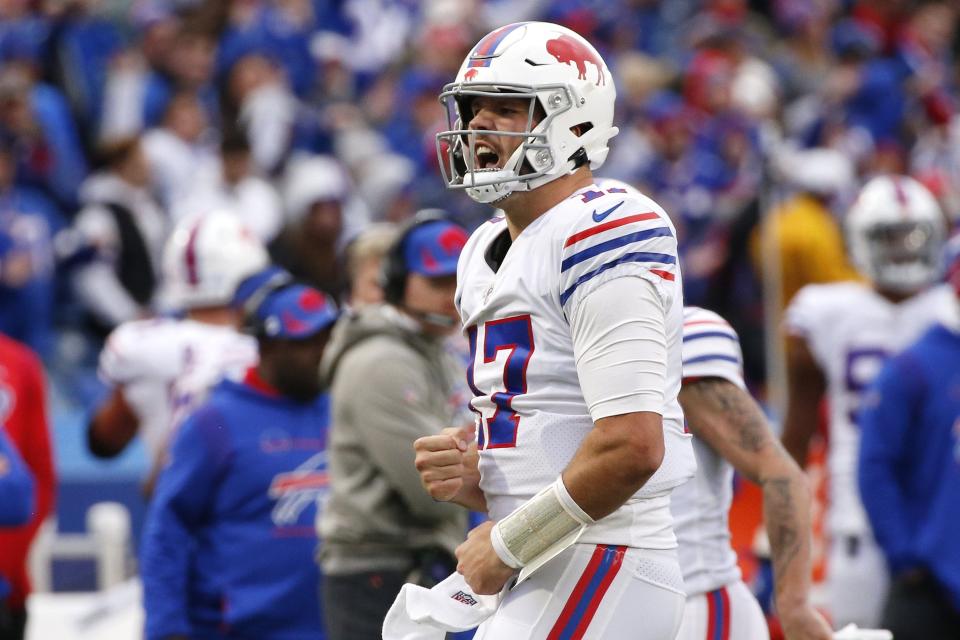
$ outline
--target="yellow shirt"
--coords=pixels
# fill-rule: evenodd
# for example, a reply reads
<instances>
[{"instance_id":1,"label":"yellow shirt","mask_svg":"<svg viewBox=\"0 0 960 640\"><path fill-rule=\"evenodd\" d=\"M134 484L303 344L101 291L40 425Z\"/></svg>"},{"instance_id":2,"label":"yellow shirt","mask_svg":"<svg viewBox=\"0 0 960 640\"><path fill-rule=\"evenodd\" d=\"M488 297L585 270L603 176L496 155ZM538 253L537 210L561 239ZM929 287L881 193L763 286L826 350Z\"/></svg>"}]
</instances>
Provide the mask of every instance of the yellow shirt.
<instances>
[{"instance_id":1,"label":"yellow shirt","mask_svg":"<svg viewBox=\"0 0 960 640\"><path fill-rule=\"evenodd\" d=\"M785 202L768 217L762 226L763 236L755 231L751 240L751 254L758 273L763 275L765 262L763 241L775 241L780 261L780 310L784 310L796 293L806 284L854 280L862 280L861 276L848 260L841 230L830 212L822 203L807 195L800 194Z\"/></svg>"}]
</instances>

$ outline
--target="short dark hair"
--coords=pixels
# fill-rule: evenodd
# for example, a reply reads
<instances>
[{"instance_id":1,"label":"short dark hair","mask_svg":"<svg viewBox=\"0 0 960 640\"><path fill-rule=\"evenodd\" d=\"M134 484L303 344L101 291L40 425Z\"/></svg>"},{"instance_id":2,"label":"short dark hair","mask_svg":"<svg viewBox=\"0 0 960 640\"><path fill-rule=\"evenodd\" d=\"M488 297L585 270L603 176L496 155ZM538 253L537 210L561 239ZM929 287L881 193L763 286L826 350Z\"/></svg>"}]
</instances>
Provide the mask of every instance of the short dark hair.
<instances>
[{"instance_id":1,"label":"short dark hair","mask_svg":"<svg viewBox=\"0 0 960 640\"><path fill-rule=\"evenodd\" d=\"M123 136L107 140L100 144L96 154L100 165L112 170L120 167L131 157L138 147L140 142L139 136L134 135L132 136Z\"/></svg>"}]
</instances>

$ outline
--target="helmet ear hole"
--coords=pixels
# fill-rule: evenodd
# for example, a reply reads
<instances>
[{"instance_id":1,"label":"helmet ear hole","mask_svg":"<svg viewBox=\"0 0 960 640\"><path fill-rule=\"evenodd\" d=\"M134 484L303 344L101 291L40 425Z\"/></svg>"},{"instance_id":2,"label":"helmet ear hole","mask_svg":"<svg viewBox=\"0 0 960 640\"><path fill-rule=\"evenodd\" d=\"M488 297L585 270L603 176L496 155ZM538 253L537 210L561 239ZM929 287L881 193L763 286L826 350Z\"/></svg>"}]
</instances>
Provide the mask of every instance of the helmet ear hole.
<instances>
[{"instance_id":1,"label":"helmet ear hole","mask_svg":"<svg viewBox=\"0 0 960 640\"><path fill-rule=\"evenodd\" d=\"M578 124L571 127L570 130L573 134L579 138L594 128L592 122L583 122Z\"/></svg>"}]
</instances>

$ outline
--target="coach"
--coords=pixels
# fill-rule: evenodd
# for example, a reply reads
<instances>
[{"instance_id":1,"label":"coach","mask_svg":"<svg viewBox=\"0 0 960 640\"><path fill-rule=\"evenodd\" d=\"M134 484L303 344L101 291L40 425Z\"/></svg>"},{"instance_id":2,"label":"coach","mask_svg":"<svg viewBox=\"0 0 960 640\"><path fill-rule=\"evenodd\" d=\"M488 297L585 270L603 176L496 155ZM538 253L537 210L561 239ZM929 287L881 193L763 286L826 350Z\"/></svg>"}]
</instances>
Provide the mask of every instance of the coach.
<instances>
[{"instance_id":1,"label":"coach","mask_svg":"<svg viewBox=\"0 0 960 640\"><path fill-rule=\"evenodd\" d=\"M258 340L260 360L242 383L225 380L215 387L209 399L187 418L176 434L167 466L161 471L145 525L142 560L147 639L218 638L323 640L324 636L317 599L318 577L312 560L316 544L314 527L315 507L326 486L325 429L328 417L326 396L320 393L318 368L337 310L333 300L318 291L302 285L289 285L262 295L247 324Z\"/></svg>"},{"instance_id":2,"label":"coach","mask_svg":"<svg viewBox=\"0 0 960 640\"><path fill-rule=\"evenodd\" d=\"M330 440L330 499L320 519L322 596L330 640L380 640L383 618L403 584L408 581L424 583L444 577L454 569L453 551L466 535L467 512L456 505L434 502L422 488L414 465L413 442L421 436L438 434L444 428L471 419L465 414L467 397L457 396L457 381L464 379L463 367L445 346L447 337L459 326L453 302L457 259L467 237L464 230L438 216L423 214L403 229L386 256L383 272L385 304L366 307L355 316L344 318L336 329L325 359L325 374L331 379L332 425Z\"/></svg>"}]
</instances>

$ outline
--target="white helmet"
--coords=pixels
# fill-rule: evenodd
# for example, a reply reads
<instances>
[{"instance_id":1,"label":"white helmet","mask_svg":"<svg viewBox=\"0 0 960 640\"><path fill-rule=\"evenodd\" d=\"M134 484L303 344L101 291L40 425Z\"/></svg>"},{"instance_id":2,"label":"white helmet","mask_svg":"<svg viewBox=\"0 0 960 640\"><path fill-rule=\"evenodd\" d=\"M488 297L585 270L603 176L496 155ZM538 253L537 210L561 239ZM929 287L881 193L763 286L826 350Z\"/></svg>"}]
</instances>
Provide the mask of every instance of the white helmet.
<instances>
[{"instance_id":1,"label":"white helmet","mask_svg":"<svg viewBox=\"0 0 960 640\"><path fill-rule=\"evenodd\" d=\"M514 192L534 189L571 172L587 162L594 171L603 164L608 152L608 140L619 131L612 125L616 93L609 69L592 45L574 31L555 24L539 22L520 22L501 27L482 38L464 61L454 82L445 86L439 100L446 106L450 130L437 134L437 149L442 172L449 188L464 188L475 201L492 204ZM467 130L466 126L472 118L469 103L478 96L530 98L526 131L512 133L487 130ZM475 168L476 136L480 134L521 137L522 143L501 168ZM538 105L544 118L535 124ZM579 125L579 136L572 130Z\"/></svg>"},{"instance_id":2,"label":"white helmet","mask_svg":"<svg viewBox=\"0 0 960 640\"><path fill-rule=\"evenodd\" d=\"M904 294L917 292L934 282L939 275L941 254L945 237L945 222L938 204L932 194L916 180L905 176L881 176L873 179L864 186L847 215L846 223L851 255L857 267L881 289Z\"/></svg>"},{"instance_id":3,"label":"white helmet","mask_svg":"<svg viewBox=\"0 0 960 640\"><path fill-rule=\"evenodd\" d=\"M178 308L195 308L227 305L231 300L237 285L246 277L265 268L269 262L267 252L256 236L243 225L237 214L226 210L215 210L187 217L177 224L165 246L163 258L164 285L167 289L171 304Z\"/></svg>"}]
</instances>

